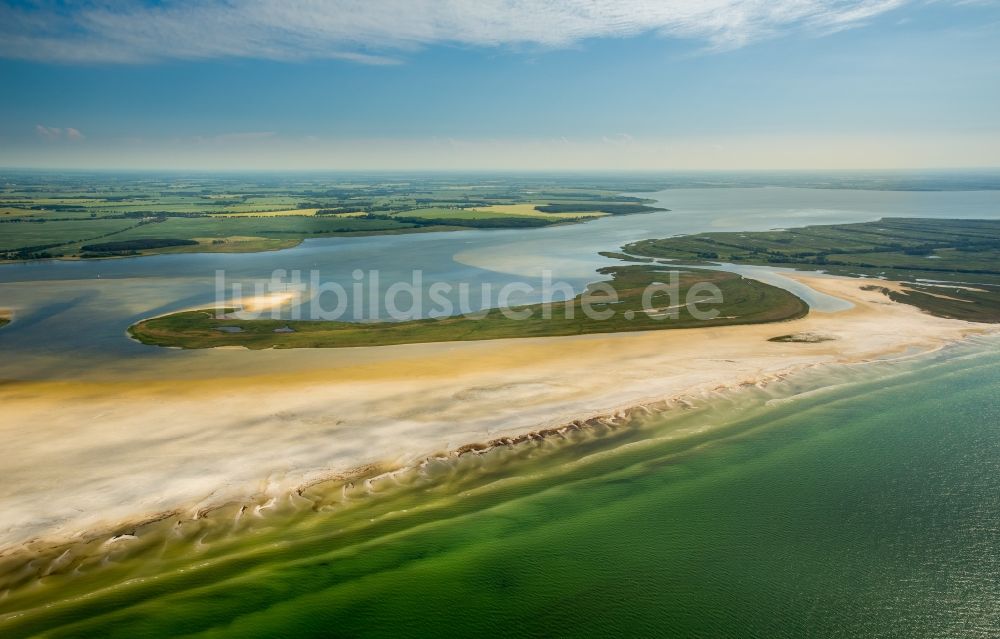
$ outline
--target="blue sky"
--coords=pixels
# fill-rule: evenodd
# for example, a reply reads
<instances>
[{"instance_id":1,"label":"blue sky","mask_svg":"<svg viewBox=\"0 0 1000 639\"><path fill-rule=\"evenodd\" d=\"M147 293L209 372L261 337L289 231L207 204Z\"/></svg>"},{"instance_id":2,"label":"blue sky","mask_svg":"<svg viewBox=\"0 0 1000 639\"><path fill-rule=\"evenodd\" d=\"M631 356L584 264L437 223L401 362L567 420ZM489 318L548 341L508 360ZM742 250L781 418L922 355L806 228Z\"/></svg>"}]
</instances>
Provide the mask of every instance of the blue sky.
<instances>
[{"instance_id":1,"label":"blue sky","mask_svg":"<svg viewBox=\"0 0 1000 639\"><path fill-rule=\"evenodd\" d=\"M322 169L634 169L857 168L1000 166L1000 5L995 2L872 0L776 0L767 3L727 0L640 2L459 2L247 2L238 8L219 2L125 2L0 4L0 76L6 89L0 100L0 165L91 168Z\"/></svg>"}]
</instances>

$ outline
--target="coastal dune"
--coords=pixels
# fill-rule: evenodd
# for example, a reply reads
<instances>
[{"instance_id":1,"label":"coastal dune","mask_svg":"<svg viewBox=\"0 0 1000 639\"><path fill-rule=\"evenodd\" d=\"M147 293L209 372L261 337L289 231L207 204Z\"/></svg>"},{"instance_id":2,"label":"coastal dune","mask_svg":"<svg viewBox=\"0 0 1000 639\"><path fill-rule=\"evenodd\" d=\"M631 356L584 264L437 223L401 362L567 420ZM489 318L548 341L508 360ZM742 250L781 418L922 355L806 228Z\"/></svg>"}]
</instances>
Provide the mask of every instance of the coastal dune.
<instances>
[{"instance_id":1,"label":"coastal dune","mask_svg":"<svg viewBox=\"0 0 1000 639\"><path fill-rule=\"evenodd\" d=\"M158 368L157 375L124 373L97 381L25 381L0 384L0 399L6 415L0 430L8 452L0 463L1 558L30 546L49 545L113 532L123 523L170 513L182 519L223 503L278 498L314 481L368 467L403 468L468 445L551 428L670 399L709 397L714 393L773 380L802 369L928 351L973 334L996 330L982 325L936 318L887 298L884 281L796 275L796 279L821 292L852 302L852 309L835 313L812 312L804 319L772 324L565 337L424 344L346 350L338 358L314 351L200 352L199 362L218 355L237 356L248 365L210 376L182 364Z\"/></svg>"}]
</instances>

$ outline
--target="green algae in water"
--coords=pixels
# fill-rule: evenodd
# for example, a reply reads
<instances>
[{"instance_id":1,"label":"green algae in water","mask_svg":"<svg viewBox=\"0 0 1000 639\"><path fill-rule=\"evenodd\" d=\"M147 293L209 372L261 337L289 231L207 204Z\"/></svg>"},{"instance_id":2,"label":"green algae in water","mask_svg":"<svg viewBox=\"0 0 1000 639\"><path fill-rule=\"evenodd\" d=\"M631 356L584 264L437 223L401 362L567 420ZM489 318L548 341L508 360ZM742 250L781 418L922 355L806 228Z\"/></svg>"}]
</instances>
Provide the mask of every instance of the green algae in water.
<instances>
[{"instance_id":1,"label":"green algae in water","mask_svg":"<svg viewBox=\"0 0 1000 639\"><path fill-rule=\"evenodd\" d=\"M0 601L0 613L25 612L0 622L3 637L42 633L52 636L420 636L500 634L508 636L723 636L756 637L849 636L997 636L1000 627L1000 353L990 344L862 373L840 372L826 391L785 398L761 390L688 411L672 411L664 420L578 438L572 446L540 441L493 457L470 455L467 468L443 464L423 479L411 478L379 495L315 512L299 512L238 534L203 537L117 558L118 569L49 577Z\"/></svg>"}]
</instances>

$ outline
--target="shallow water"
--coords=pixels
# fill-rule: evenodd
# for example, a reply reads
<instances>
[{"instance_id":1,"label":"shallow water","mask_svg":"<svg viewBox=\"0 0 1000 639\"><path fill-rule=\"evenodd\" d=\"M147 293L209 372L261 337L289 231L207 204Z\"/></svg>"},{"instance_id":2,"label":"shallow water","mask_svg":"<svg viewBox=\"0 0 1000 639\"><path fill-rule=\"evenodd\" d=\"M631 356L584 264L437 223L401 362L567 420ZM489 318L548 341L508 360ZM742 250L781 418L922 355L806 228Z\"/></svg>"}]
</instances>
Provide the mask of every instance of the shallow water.
<instances>
[{"instance_id":1,"label":"shallow water","mask_svg":"<svg viewBox=\"0 0 1000 639\"><path fill-rule=\"evenodd\" d=\"M509 636L692 636L787 637L820 636L993 637L1000 633L1000 353L992 339L909 360L818 370L773 386L752 389L653 417L586 429L493 451L431 462L421 470L354 485L320 485L287 503L267 505L256 514L225 510L189 528L168 522L115 543L100 561L62 557L46 569L52 575L0 598L0 614L25 613L0 619L0 635L17 636L46 631L48 636L412 636L469 635L500 631Z\"/></svg>"}]
</instances>

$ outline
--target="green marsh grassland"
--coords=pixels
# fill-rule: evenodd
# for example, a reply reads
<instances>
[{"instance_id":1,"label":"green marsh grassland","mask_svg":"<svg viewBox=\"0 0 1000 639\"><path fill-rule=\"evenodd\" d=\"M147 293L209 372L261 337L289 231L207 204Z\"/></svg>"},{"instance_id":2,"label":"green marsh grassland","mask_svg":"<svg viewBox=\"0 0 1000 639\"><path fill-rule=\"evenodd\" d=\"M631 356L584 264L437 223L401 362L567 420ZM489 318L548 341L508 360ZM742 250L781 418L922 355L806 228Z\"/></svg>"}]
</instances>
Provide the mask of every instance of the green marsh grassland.
<instances>
[{"instance_id":1,"label":"green marsh grassland","mask_svg":"<svg viewBox=\"0 0 1000 639\"><path fill-rule=\"evenodd\" d=\"M643 240L623 247L628 254L641 257L676 260L682 263L722 262L790 267L807 270L822 270L833 274L872 277L908 283L908 292L885 291L892 299L911 304L937 316L981 322L1000 322L1000 221L902 218L887 218L875 222L818 226L762 232L707 233L662 239Z\"/></svg>"},{"instance_id":2,"label":"green marsh grassland","mask_svg":"<svg viewBox=\"0 0 1000 639\"><path fill-rule=\"evenodd\" d=\"M647 286L667 279L667 268L648 265L603 268L602 273L611 275L610 285L616 290L619 302L612 305L600 301L608 298L590 288L569 302L552 302L546 319L542 303L517 308L531 313L527 319L510 319L498 309L491 309L481 317L455 316L397 322L358 323L334 321L299 321L279 319L218 319L212 309L180 312L138 322L129 328L129 333L143 344L189 348L207 348L221 346L243 346L250 349L275 348L324 348L587 334L773 322L803 317L808 311L808 305L788 291L730 273L717 271L685 270L680 273L678 299L685 300L692 287L701 282L714 284L721 290L723 302L718 304L701 304L697 310L718 310L715 319L696 319L685 305L676 318L663 317L663 309L673 304L665 293L653 295L652 302L660 312L643 312L642 297ZM593 319L584 314L584 303L598 311L614 311L608 319Z\"/></svg>"}]
</instances>

